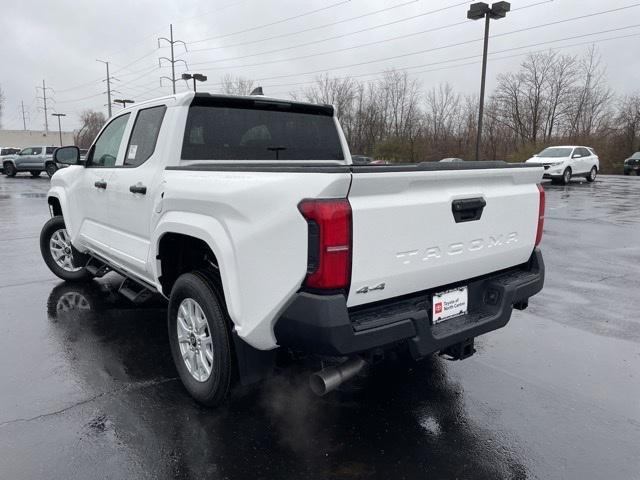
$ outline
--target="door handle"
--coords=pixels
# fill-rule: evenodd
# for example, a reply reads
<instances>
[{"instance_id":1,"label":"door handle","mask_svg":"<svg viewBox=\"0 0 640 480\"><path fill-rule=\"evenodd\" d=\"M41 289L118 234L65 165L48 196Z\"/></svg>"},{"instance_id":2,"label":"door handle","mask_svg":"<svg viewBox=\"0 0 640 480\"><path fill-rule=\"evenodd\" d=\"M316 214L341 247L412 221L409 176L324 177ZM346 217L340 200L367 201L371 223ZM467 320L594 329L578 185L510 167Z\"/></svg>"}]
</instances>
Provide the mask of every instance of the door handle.
<instances>
[{"instance_id":1,"label":"door handle","mask_svg":"<svg viewBox=\"0 0 640 480\"><path fill-rule=\"evenodd\" d=\"M452 212L456 223L479 220L481 217L483 209L486 205L486 201L481 196L476 198L460 199L452 201Z\"/></svg>"},{"instance_id":2,"label":"door handle","mask_svg":"<svg viewBox=\"0 0 640 480\"><path fill-rule=\"evenodd\" d=\"M131 193L138 194L142 194L142 195L146 194L147 189L146 186L139 184L135 184L137 185L131 185L129 189Z\"/></svg>"},{"instance_id":3,"label":"door handle","mask_svg":"<svg viewBox=\"0 0 640 480\"><path fill-rule=\"evenodd\" d=\"M95 187L101 189L106 189L107 187L107 182L103 180L99 180L101 181L96 181L94 184Z\"/></svg>"}]
</instances>

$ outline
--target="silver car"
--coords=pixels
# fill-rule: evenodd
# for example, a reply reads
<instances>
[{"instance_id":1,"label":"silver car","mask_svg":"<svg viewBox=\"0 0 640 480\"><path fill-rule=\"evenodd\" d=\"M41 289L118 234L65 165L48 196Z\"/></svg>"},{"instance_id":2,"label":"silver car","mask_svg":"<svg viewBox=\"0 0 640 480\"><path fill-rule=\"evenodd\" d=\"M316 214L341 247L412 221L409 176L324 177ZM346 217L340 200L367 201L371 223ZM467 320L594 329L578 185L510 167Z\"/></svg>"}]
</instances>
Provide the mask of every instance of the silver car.
<instances>
[{"instance_id":1,"label":"silver car","mask_svg":"<svg viewBox=\"0 0 640 480\"><path fill-rule=\"evenodd\" d=\"M4 158L2 162L3 166L4 174L9 177L13 177L20 172L29 172L32 177L38 177L44 170L51 177L57 169L56 165L53 161L53 153L56 147L50 146L38 146L34 147L28 147L23 149L17 154Z\"/></svg>"}]
</instances>

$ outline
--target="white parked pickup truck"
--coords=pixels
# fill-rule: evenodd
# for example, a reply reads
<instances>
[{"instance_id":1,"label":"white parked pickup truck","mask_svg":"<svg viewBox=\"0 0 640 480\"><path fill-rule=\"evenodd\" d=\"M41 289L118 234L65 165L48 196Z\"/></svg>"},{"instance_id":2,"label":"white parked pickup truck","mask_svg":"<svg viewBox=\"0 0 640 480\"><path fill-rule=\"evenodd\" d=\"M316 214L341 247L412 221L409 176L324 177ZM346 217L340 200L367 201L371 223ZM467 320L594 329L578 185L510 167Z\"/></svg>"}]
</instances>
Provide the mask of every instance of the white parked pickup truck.
<instances>
[{"instance_id":1,"label":"white parked pickup truck","mask_svg":"<svg viewBox=\"0 0 640 480\"><path fill-rule=\"evenodd\" d=\"M544 193L540 185L543 167L494 162L425 163L406 165L353 166L344 136L331 106L292 102L256 96L242 97L186 93L137 104L121 111L104 126L83 161L76 146L56 149L55 161L71 166L54 174L47 198L52 217L41 230L41 252L52 273L68 281L87 280L113 270L124 276L120 292L135 302L155 290L169 299L168 324L171 351L184 386L200 402L214 406L226 397L234 381L246 383L269 373L278 349L335 358L334 365L310 376L312 390L323 395L391 349L405 349L417 360L436 351L458 360L474 354L473 338L506 325L514 308L523 309L543 285L544 267L539 247L543 227Z\"/></svg>"}]
</instances>

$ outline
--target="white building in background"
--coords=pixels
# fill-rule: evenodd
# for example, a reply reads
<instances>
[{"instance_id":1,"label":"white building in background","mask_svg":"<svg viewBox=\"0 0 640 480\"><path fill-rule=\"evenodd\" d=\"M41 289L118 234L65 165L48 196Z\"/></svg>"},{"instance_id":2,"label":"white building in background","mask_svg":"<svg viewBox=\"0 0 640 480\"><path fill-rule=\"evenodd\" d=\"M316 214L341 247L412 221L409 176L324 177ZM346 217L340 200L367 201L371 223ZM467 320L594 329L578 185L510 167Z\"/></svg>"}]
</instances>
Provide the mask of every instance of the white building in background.
<instances>
[{"instance_id":1,"label":"white building in background","mask_svg":"<svg viewBox=\"0 0 640 480\"><path fill-rule=\"evenodd\" d=\"M31 146L60 146L59 134L57 130L49 130L48 135L45 131L23 130L4 130L0 129L0 146L5 147L23 148ZM74 132L68 132L62 131L62 141L63 145L74 145Z\"/></svg>"}]
</instances>

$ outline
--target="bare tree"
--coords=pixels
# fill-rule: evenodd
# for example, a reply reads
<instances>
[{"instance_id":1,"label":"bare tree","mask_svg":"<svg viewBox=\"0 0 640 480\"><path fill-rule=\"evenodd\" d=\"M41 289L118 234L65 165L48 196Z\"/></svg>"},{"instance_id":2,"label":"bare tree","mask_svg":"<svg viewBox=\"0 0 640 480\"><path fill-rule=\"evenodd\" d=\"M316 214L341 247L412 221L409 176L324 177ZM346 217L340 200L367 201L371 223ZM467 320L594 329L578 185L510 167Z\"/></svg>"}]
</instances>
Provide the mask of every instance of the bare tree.
<instances>
[{"instance_id":1,"label":"bare tree","mask_svg":"<svg viewBox=\"0 0 640 480\"><path fill-rule=\"evenodd\" d=\"M221 81L222 86L221 89L222 93L232 95L249 95L254 88L255 81L239 76L234 77L230 74L225 74Z\"/></svg>"},{"instance_id":2,"label":"bare tree","mask_svg":"<svg viewBox=\"0 0 640 480\"><path fill-rule=\"evenodd\" d=\"M86 110L80 114L81 126L74 135L74 144L81 148L89 148L89 147L106 121L106 117L103 113L90 110Z\"/></svg>"},{"instance_id":3,"label":"bare tree","mask_svg":"<svg viewBox=\"0 0 640 480\"><path fill-rule=\"evenodd\" d=\"M621 139L620 143L622 148L622 155L625 155L625 151L630 152L640 151L640 93L635 93L637 94L624 96L619 102L618 113L616 116L616 124L618 125Z\"/></svg>"}]
</instances>

